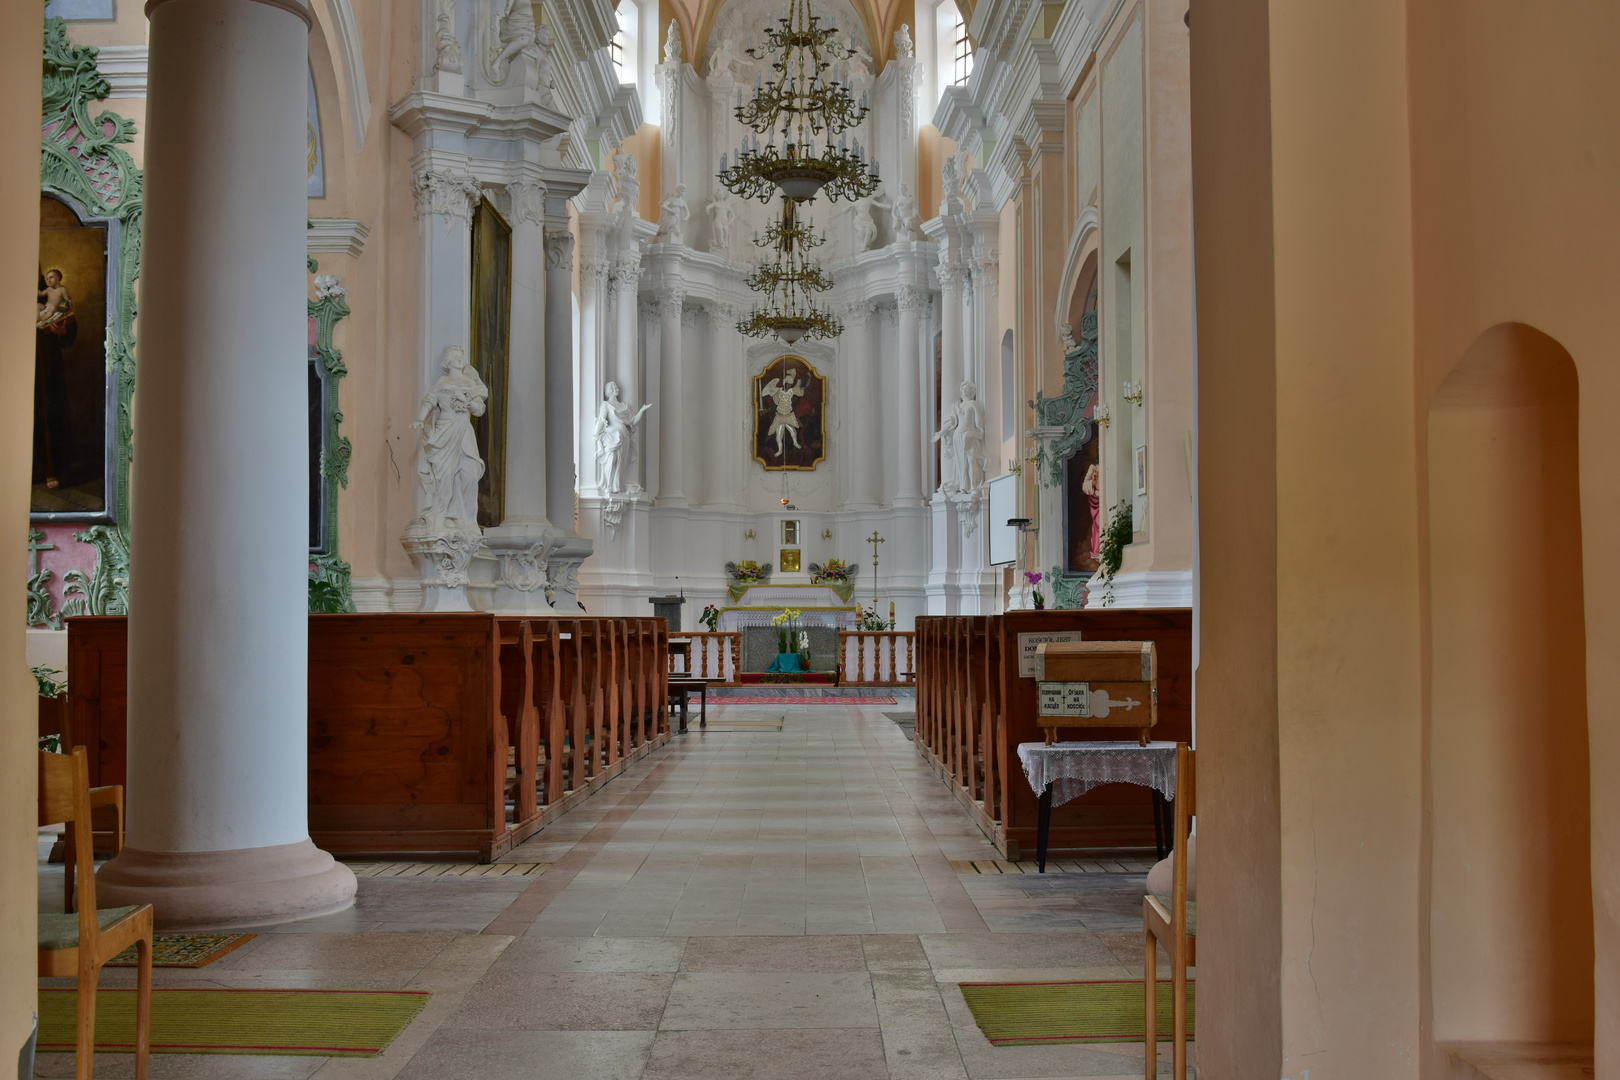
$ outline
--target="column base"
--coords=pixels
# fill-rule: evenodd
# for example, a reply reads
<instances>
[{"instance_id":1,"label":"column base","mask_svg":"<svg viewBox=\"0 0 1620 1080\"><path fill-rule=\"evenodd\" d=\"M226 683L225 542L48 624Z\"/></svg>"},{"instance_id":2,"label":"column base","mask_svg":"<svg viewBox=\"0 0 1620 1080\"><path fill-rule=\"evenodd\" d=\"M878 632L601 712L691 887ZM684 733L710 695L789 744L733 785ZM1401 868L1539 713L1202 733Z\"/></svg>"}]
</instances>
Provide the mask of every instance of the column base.
<instances>
[{"instance_id":1,"label":"column base","mask_svg":"<svg viewBox=\"0 0 1620 1080\"><path fill-rule=\"evenodd\" d=\"M156 852L126 847L96 874L97 904L101 907L152 904L157 929L218 930L275 924L342 911L353 905L357 884L353 872L307 839L292 844L208 852Z\"/></svg>"}]
</instances>

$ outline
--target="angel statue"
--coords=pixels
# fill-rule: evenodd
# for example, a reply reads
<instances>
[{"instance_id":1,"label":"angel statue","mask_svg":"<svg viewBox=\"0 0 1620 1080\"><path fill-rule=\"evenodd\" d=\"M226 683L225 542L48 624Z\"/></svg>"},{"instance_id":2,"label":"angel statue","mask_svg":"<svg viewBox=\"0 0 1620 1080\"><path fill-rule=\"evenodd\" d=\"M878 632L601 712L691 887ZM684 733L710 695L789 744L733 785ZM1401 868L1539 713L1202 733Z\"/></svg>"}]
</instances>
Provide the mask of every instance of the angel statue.
<instances>
[{"instance_id":1,"label":"angel statue","mask_svg":"<svg viewBox=\"0 0 1620 1080\"><path fill-rule=\"evenodd\" d=\"M736 211L729 194L726 190L720 189L705 207L711 219L711 228L709 248L711 252L729 254L731 242L731 230L736 218Z\"/></svg>"},{"instance_id":2,"label":"angel statue","mask_svg":"<svg viewBox=\"0 0 1620 1080\"><path fill-rule=\"evenodd\" d=\"M651 403L644 404L632 415L628 404L621 402L619 384L610 381L604 388L604 399L599 407L594 429L600 488L611 496L624 490L623 475L626 466L634 461L634 440L637 425L645 413L652 407Z\"/></svg>"},{"instance_id":3,"label":"angel statue","mask_svg":"<svg viewBox=\"0 0 1620 1080\"><path fill-rule=\"evenodd\" d=\"M493 13L496 40L491 43L490 73L492 81L499 84L506 81L510 64L519 54L536 43L537 31L531 0L495 0Z\"/></svg>"},{"instance_id":4,"label":"angel statue","mask_svg":"<svg viewBox=\"0 0 1620 1080\"><path fill-rule=\"evenodd\" d=\"M479 452L471 418L484 415L489 391L459 345L445 348L440 362L444 374L436 380L423 399L417 417L410 427L422 431L417 475L418 500L422 510L411 526L417 534L438 536L477 533L477 488L486 468Z\"/></svg>"},{"instance_id":5,"label":"angel statue","mask_svg":"<svg viewBox=\"0 0 1620 1080\"><path fill-rule=\"evenodd\" d=\"M855 248L857 252L869 250L874 246L878 233L878 227L873 217L874 211L878 205L878 200L871 197L854 202L852 209L852 221L854 230Z\"/></svg>"},{"instance_id":6,"label":"angel statue","mask_svg":"<svg viewBox=\"0 0 1620 1080\"><path fill-rule=\"evenodd\" d=\"M941 445L941 490L949 494L973 492L983 481L984 464L983 449L984 434L982 405L977 401L977 388L973 383L964 381L960 388L961 398L932 438Z\"/></svg>"},{"instance_id":7,"label":"angel statue","mask_svg":"<svg viewBox=\"0 0 1620 1080\"><path fill-rule=\"evenodd\" d=\"M906 183L901 182L899 193L893 200L892 212L896 242L911 240L921 220L917 200L912 196Z\"/></svg>"}]
</instances>

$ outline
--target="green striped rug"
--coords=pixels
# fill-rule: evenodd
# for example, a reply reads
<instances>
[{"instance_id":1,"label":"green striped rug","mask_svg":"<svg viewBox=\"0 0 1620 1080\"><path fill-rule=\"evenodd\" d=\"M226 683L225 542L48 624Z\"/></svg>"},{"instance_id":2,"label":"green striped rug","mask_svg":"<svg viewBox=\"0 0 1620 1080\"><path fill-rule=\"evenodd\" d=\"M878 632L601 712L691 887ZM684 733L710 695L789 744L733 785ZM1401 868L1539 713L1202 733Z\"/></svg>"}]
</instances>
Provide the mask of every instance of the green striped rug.
<instances>
[{"instance_id":1,"label":"green striped rug","mask_svg":"<svg viewBox=\"0 0 1620 1080\"><path fill-rule=\"evenodd\" d=\"M1144 1037L1144 989L1140 979L1073 982L1017 983L964 983L959 986L976 1022L991 1043L998 1046L1049 1043L1094 1042L1103 1043L1141 1041ZM1172 987L1168 980L1159 980L1157 987L1157 1034L1160 1041L1173 1038ZM1187 1024L1189 1038L1194 1032L1195 983L1187 981Z\"/></svg>"},{"instance_id":2,"label":"green striped rug","mask_svg":"<svg viewBox=\"0 0 1620 1080\"><path fill-rule=\"evenodd\" d=\"M381 1052L423 1008L432 994L425 991L169 989L152 991L151 1044L152 1053L308 1055L367 1058ZM97 993L96 1049L105 1052L133 1052L136 993L131 989L102 989ZM75 1048L76 991L72 989L40 989L39 1051L70 1052Z\"/></svg>"}]
</instances>

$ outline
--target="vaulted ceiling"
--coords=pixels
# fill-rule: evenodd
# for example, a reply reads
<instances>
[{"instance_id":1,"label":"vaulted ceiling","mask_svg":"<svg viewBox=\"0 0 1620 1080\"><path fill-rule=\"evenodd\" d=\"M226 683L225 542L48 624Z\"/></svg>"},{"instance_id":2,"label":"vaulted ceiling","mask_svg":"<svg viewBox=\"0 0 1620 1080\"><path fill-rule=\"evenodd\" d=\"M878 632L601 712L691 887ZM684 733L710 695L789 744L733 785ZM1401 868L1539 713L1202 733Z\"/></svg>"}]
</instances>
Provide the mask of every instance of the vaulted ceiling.
<instances>
[{"instance_id":1,"label":"vaulted ceiling","mask_svg":"<svg viewBox=\"0 0 1620 1080\"><path fill-rule=\"evenodd\" d=\"M676 19L686 46L684 57L701 71L710 33L726 0L660 0L660 26L667 27L671 18ZM915 24L914 0L849 0L860 18L873 49L875 66L878 70L894 55L894 34L902 24ZM974 0L956 0L965 17L971 19Z\"/></svg>"}]
</instances>

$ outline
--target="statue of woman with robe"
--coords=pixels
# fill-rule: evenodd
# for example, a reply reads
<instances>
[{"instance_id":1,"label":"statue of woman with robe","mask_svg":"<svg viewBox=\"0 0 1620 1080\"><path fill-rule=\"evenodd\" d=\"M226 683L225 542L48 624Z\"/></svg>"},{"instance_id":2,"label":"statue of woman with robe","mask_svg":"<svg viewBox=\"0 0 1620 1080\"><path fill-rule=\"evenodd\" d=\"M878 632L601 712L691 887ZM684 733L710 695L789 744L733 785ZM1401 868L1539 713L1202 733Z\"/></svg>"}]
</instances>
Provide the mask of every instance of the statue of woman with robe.
<instances>
[{"instance_id":1,"label":"statue of woman with robe","mask_svg":"<svg viewBox=\"0 0 1620 1080\"><path fill-rule=\"evenodd\" d=\"M417 419L411 426L422 431L417 475L420 511L412 529L424 535L460 535L477 532L478 484L486 468L479 452L471 418L485 414L489 391L459 345L445 348L440 365L444 372L423 398Z\"/></svg>"},{"instance_id":2,"label":"statue of woman with robe","mask_svg":"<svg viewBox=\"0 0 1620 1080\"><path fill-rule=\"evenodd\" d=\"M624 490L623 475L625 467L633 458L635 429L645 412L652 407L650 403L644 404L632 416L629 405L621 401L619 384L610 381L604 388L604 399L599 407L594 429L600 488L611 496Z\"/></svg>"}]
</instances>

